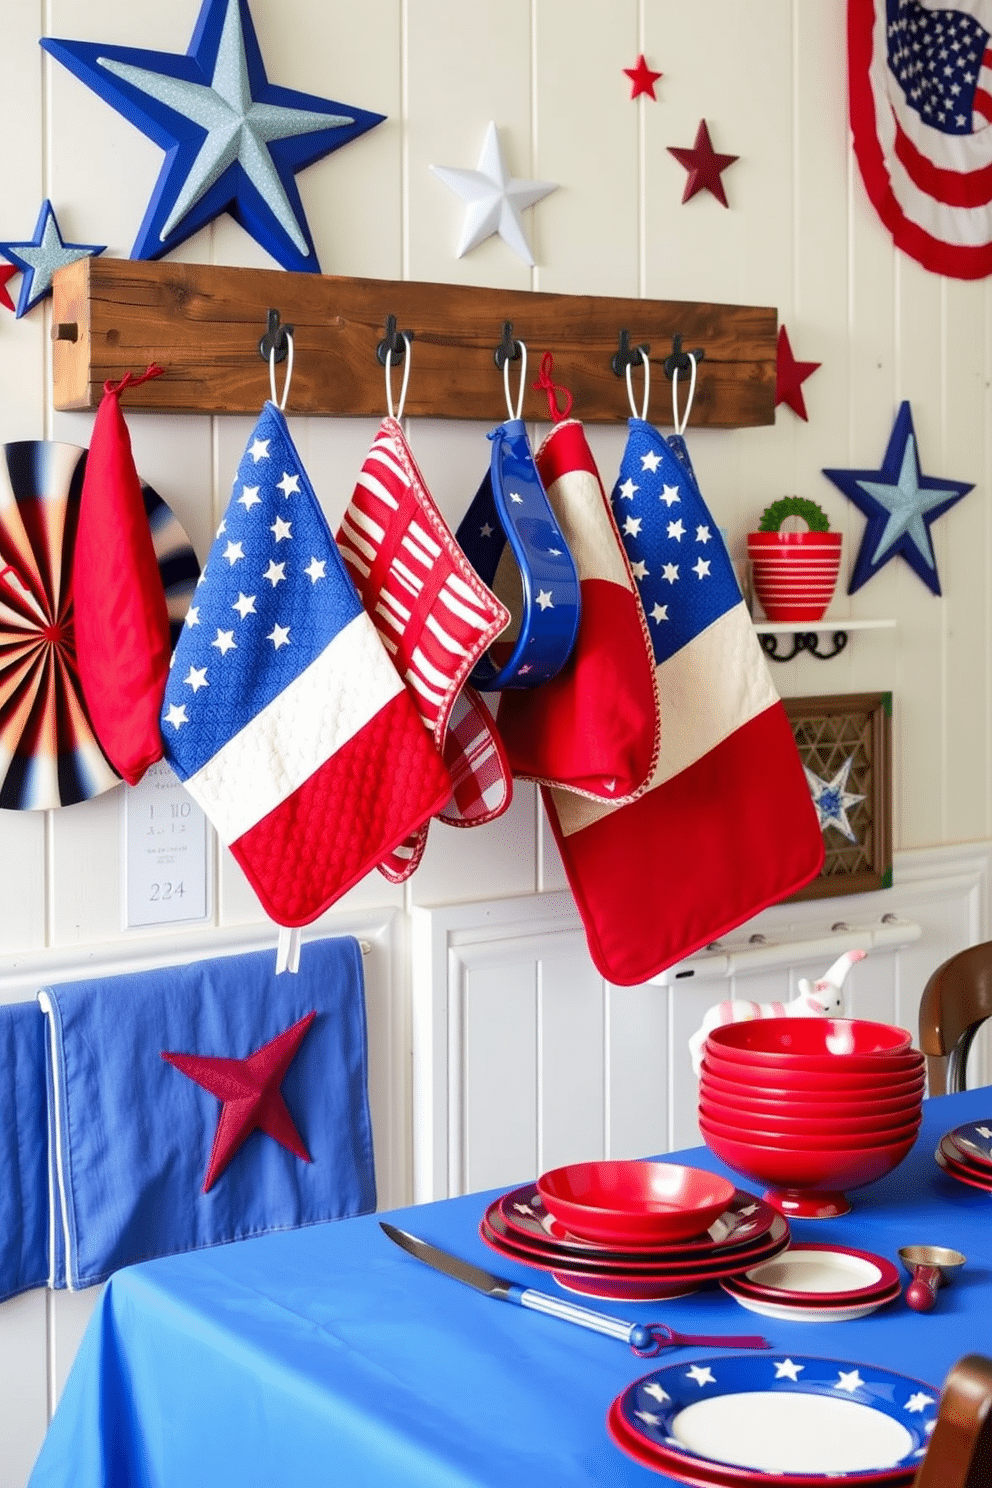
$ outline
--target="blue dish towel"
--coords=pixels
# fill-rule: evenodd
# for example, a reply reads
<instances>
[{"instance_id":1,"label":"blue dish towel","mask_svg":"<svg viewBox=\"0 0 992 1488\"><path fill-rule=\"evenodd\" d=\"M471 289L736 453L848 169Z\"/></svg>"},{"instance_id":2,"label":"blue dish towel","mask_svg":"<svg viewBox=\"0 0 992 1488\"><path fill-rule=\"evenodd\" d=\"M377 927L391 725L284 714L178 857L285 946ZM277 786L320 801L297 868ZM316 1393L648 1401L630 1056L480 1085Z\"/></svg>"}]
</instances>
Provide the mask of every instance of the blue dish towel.
<instances>
[{"instance_id":1,"label":"blue dish towel","mask_svg":"<svg viewBox=\"0 0 992 1488\"><path fill-rule=\"evenodd\" d=\"M368 1100L366 1024L361 950L354 939L342 938L305 943L297 976L275 976L275 950L48 987L37 994L48 1025L49 1158L54 1214L50 1285L73 1290L97 1283L128 1263L372 1211L376 1204L372 1133ZM232 1109L161 1056L166 1053L244 1060L312 1012L316 1013L278 1088L310 1162L303 1160L262 1129L251 1132L209 1189L202 1191L221 1112Z\"/></svg>"},{"instance_id":2,"label":"blue dish towel","mask_svg":"<svg viewBox=\"0 0 992 1488\"><path fill-rule=\"evenodd\" d=\"M0 1122L0 1301L46 1283L48 1275L48 1239L49 1211L45 1085L45 1027L36 1001L24 1004L0 1005L0 1088L3 1092L3 1118Z\"/></svg>"}]
</instances>

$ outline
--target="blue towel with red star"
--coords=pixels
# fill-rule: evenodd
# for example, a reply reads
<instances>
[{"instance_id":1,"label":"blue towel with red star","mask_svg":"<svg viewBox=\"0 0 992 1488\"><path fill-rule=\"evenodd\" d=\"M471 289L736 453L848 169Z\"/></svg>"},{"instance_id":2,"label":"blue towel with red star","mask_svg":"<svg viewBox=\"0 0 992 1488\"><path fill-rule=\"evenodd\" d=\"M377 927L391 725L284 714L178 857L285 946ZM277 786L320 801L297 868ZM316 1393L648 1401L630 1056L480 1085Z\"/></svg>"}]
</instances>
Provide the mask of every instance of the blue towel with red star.
<instances>
[{"instance_id":1,"label":"blue towel with red star","mask_svg":"<svg viewBox=\"0 0 992 1488\"><path fill-rule=\"evenodd\" d=\"M47 1130L45 1100L45 1027L36 1002L0 1006L0 1086L4 1093L4 1118L0 1126L0 1301L46 1283L48 1272L48 1223Z\"/></svg>"},{"instance_id":2,"label":"blue towel with red star","mask_svg":"<svg viewBox=\"0 0 992 1488\"><path fill-rule=\"evenodd\" d=\"M74 1290L97 1283L128 1263L372 1211L377 1203L367 1076L367 1045L362 956L356 940L346 937L305 942L297 977L276 977L276 951L270 950L46 987L38 995L48 1025L49 1165L54 1208L48 1284Z\"/></svg>"}]
</instances>

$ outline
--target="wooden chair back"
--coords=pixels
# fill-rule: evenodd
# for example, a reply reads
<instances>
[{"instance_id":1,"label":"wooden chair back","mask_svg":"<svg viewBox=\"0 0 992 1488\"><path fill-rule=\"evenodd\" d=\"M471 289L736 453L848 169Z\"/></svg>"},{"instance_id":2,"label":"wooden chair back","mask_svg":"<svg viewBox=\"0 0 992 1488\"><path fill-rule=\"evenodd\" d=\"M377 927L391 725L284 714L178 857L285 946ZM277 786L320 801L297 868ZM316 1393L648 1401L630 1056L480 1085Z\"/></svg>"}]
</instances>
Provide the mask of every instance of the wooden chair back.
<instances>
[{"instance_id":1,"label":"wooden chair back","mask_svg":"<svg viewBox=\"0 0 992 1488\"><path fill-rule=\"evenodd\" d=\"M927 1057L929 1094L936 1095L965 1089L965 1070L968 1052L975 1034L981 1023L992 1016L992 940L971 947L950 957L930 977L924 989L919 1011L919 1047Z\"/></svg>"},{"instance_id":2,"label":"wooden chair back","mask_svg":"<svg viewBox=\"0 0 992 1488\"><path fill-rule=\"evenodd\" d=\"M988 1488L992 1481L992 1360L977 1354L963 1357L949 1372L942 1389L937 1421L924 1458L915 1478L915 1488Z\"/></svg>"}]
</instances>

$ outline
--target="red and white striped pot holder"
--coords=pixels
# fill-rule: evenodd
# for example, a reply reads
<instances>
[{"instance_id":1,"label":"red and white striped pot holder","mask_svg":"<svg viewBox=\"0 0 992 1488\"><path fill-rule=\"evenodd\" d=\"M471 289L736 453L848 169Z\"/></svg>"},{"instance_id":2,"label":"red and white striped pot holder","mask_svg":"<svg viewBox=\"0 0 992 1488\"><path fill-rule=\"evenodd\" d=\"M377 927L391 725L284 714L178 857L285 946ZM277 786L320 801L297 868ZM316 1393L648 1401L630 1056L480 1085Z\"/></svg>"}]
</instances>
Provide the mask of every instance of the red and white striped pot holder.
<instances>
[{"instance_id":1,"label":"red and white striped pot holder","mask_svg":"<svg viewBox=\"0 0 992 1488\"><path fill-rule=\"evenodd\" d=\"M439 815L449 824L475 827L501 814L509 804L513 786L505 754L486 704L464 683L478 660L510 622L510 612L480 579L457 543L428 490L397 419L384 418L363 465L336 541L365 607L443 757L454 784L453 795ZM391 882L402 882L414 872L425 850L428 828L426 823L378 866Z\"/></svg>"}]
</instances>

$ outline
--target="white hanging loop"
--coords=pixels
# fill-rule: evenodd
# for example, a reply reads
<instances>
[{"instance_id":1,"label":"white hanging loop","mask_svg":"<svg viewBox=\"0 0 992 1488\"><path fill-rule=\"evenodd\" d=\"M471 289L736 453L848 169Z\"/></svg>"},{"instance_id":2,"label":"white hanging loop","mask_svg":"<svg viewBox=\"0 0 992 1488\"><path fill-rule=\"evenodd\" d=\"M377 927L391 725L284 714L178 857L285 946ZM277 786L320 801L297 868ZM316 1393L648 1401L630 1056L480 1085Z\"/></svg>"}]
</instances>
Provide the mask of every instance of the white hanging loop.
<instances>
[{"instance_id":1,"label":"white hanging loop","mask_svg":"<svg viewBox=\"0 0 992 1488\"><path fill-rule=\"evenodd\" d=\"M515 345L519 349L521 357L521 368L517 402L515 410L511 398L509 382L509 375L510 357L506 358L503 363L503 371L504 389L508 415L511 420L520 420L526 384L527 356L527 349L525 343L516 340Z\"/></svg>"},{"instance_id":2,"label":"white hanging loop","mask_svg":"<svg viewBox=\"0 0 992 1488\"><path fill-rule=\"evenodd\" d=\"M639 415L635 404L632 381L632 364L628 361L626 365L626 380L629 404L632 416L646 422L650 395L650 365L648 356L642 347L638 347L643 366L644 379L643 402Z\"/></svg>"},{"instance_id":3,"label":"white hanging loop","mask_svg":"<svg viewBox=\"0 0 992 1488\"><path fill-rule=\"evenodd\" d=\"M284 327L287 346L287 362L286 373L281 400L277 400L275 370L275 346L273 345L269 354L269 369L271 400L281 411L285 410L293 372L294 358L294 338L292 332Z\"/></svg>"},{"instance_id":4,"label":"white hanging loop","mask_svg":"<svg viewBox=\"0 0 992 1488\"><path fill-rule=\"evenodd\" d=\"M403 364L403 372L399 402L398 406L394 415L392 392L391 375L394 354L392 348L387 352L385 362L385 376L387 405L389 416L398 420L402 418L405 402L410 372L411 352L411 340L404 332L399 333L404 345L403 352L399 354Z\"/></svg>"},{"instance_id":5,"label":"white hanging loop","mask_svg":"<svg viewBox=\"0 0 992 1488\"><path fill-rule=\"evenodd\" d=\"M680 423L677 392L678 384L678 367L673 367L672 384L673 408L673 420L676 435L681 436L684 432L688 422L695 393L697 360L693 352L687 352L691 366L690 385L684 415Z\"/></svg>"}]
</instances>

